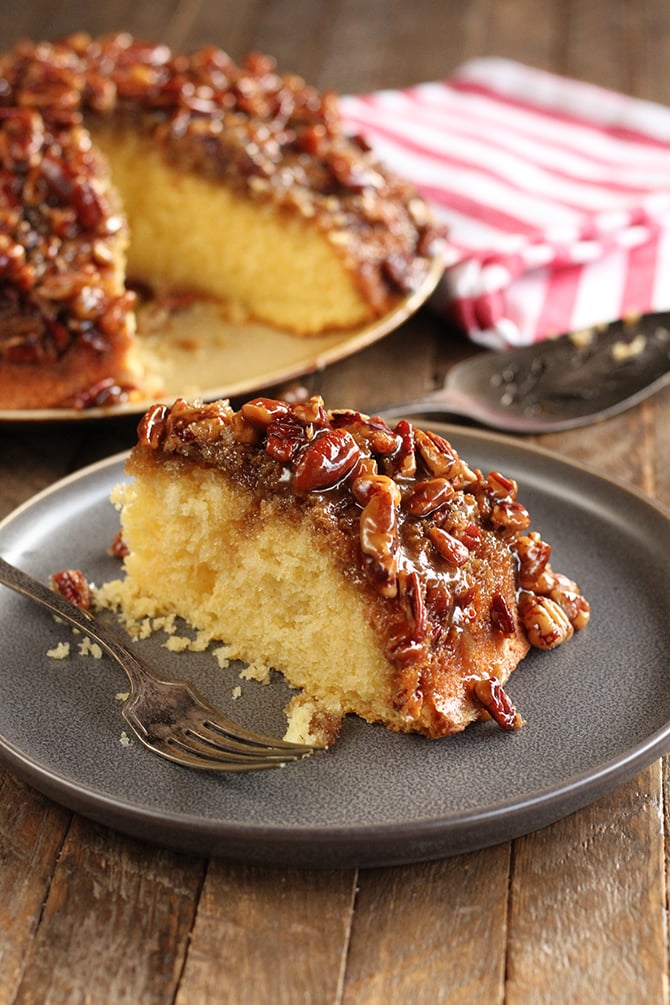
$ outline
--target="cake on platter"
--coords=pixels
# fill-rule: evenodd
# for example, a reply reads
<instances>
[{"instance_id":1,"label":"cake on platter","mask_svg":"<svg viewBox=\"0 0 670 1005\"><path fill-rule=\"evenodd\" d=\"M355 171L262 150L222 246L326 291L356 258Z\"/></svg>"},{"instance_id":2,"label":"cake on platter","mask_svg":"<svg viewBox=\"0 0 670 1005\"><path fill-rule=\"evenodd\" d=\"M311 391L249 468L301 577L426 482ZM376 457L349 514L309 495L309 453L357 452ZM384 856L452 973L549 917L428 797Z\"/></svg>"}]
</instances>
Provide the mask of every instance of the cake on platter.
<instances>
[{"instance_id":1,"label":"cake on platter","mask_svg":"<svg viewBox=\"0 0 670 1005\"><path fill-rule=\"evenodd\" d=\"M144 43L124 34L95 39L81 33L57 42L22 41L0 59L0 408L90 407L121 402L134 395L154 401L151 365L137 355L137 295L160 307L206 301L228 319L249 318L301 337L373 323L422 286L434 265L437 235L430 212L411 185L383 168L361 138L344 135L335 94L316 90L296 75L279 73L271 56L251 53L240 66L214 45L189 53L174 53L165 45Z\"/></svg>"},{"instance_id":2,"label":"cake on platter","mask_svg":"<svg viewBox=\"0 0 670 1005\"><path fill-rule=\"evenodd\" d=\"M503 685L532 646L552 650L588 623L590 607L574 581L551 568L551 547L534 528L514 480L499 472L472 469L443 436L400 419L394 426L354 410L329 410L317 395L298 403L256 397L234 411L227 401L158 403L145 414L126 467L129 476L112 495L121 515L123 575L96 590L96 604L117 609L131 633L142 635L168 618L180 617L198 633L199 644L224 642L228 657L245 661L262 673L278 670L296 692L287 709L289 739L329 744L337 735L344 716L351 713L394 730L436 738L461 731L471 723L491 716L506 730L523 724Z\"/></svg>"}]
</instances>

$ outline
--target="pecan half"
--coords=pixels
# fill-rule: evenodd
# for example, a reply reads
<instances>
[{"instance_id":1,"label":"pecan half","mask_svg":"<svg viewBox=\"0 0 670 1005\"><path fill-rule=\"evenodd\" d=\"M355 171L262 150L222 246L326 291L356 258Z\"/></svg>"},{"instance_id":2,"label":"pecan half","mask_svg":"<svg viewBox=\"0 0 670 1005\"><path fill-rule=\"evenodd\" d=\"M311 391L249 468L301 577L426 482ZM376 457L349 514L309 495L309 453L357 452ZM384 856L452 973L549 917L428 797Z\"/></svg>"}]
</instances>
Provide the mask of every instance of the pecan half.
<instances>
[{"instance_id":1,"label":"pecan half","mask_svg":"<svg viewBox=\"0 0 670 1005\"><path fill-rule=\"evenodd\" d=\"M495 501L491 509L490 518L492 525L499 529L516 532L527 529L530 524L530 515L524 506L516 500L506 498Z\"/></svg>"},{"instance_id":2,"label":"pecan half","mask_svg":"<svg viewBox=\"0 0 670 1005\"><path fill-rule=\"evenodd\" d=\"M419 643L423 641L427 633L428 625L427 613L420 578L416 570L409 571L401 570L398 576L400 598L411 622L411 633L412 641Z\"/></svg>"},{"instance_id":3,"label":"pecan half","mask_svg":"<svg viewBox=\"0 0 670 1005\"><path fill-rule=\"evenodd\" d=\"M266 429L270 424L274 420L278 417L284 417L289 411L289 406L283 402L277 400L265 398L257 398L242 404L240 411L245 420L257 428L262 429Z\"/></svg>"},{"instance_id":4,"label":"pecan half","mask_svg":"<svg viewBox=\"0 0 670 1005\"><path fill-rule=\"evenodd\" d=\"M91 588L85 575L81 570L67 569L52 574L50 578L51 589L58 593L71 603L84 610L91 610L93 596Z\"/></svg>"},{"instance_id":5,"label":"pecan half","mask_svg":"<svg viewBox=\"0 0 670 1005\"><path fill-rule=\"evenodd\" d=\"M510 731L516 730L524 724L523 720L503 688L499 680L493 676L474 681L472 689L473 696L483 709L504 729Z\"/></svg>"},{"instance_id":6,"label":"pecan half","mask_svg":"<svg viewBox=\"0 0 670 1005\"><path fill-rule=\"evenodd\" d=\"M576 583L563 574L551 572L550 576L548 576L549 582L548 596L559 605L568 617L571 623L576 630L584 629L590 618L590 606L588 602L580 592Z\"/></svg>"},{"instance_id":7,"label":"pecan half","mask_svg":"<svg viewBox=\"0 0 670 1005\"><path fill-rule=\"evenodd\" d=\"M415 429L414 433L417 449L426 467L432 475L440 477L451 477L460 472L459 458L455 450L444 438L433 432Z\"/></svg>"},{"instance_id":8,"label":"pecan half","mask_svg":"<svg viewBox=\"0 0 670 1005\"><path fill-rule=\"evenodd\" d=\"M574 629L567 615L555 600L526 591L521 591L519 598L519 615L530 643L537 648L548 650L568 640L573 634Z\"/></svg>"},{"instance_id":9,"label":"pecan half","mask_svg":"<svg viewBox=\"0 0 670 1005\"><path fill-rule=\"evenodd\" d=\"M492 598L490 611L491 621L495 626L503 635L510 636L514 634L516 629L516 625L514 617L506 600L501 594L497 593Z\"/></svg>"},{"instance_id":10,"label":"pecan half","mask_svg":"<svg viewBox=\"0 0 670 1005\"><path fill-rule=\"evenodd\" d=\"M536 590L540 577L544 572L551 554L551 546L545 543L537 532L532 532L528 535L517 537L514 547L519 559L519 584L523 589Z\"/></svg>"},{"instance_id":11,"label":"pecan half","mask_svg":"<svg viewBox=\"0 0 670 1005\"><path fill-rule=\"evenodd\" d=\"M455 491L453 484L447 478L436 478L425 481L417 482L404 499L404 506L412 516L423 517L435 511L453 498Z\"/></svg>"},{"instance_id":12,"label":"pecan half","mask_svg":"<svg viewBox=\"0 0 670 1005\"><path fill-rule=\"evenodd\" d=\"M289 412L283 414L279 413L272 420L267 428L266 453L281 463L288 463L293 460L299 450L307 441L307 435L305 427L296 417Z\"/></svg>"},{"instance_id":13,"label":"pecan half","mask_svg":"<svg viewBox=\"0 0 670 1005\"><path fill-rule=\"evenodd\" d=\"M400 440L398 450L393 459L393 469L396 477L403 479L409 479L414 477L416 473L416 457L414 428L407 420L401 419L396 425L394 431Z\"/></svg>"},{"instance_id":14,"label":"pecan half","mask_svg":"<svg viewBox=\"0 0 670 1005\"><path fill-rule=\"evenodd\" d=\"M444 530L436 526L432 526L427 529L427 535L439 553L450 563L458 566L463 564L468 560L470 553L468 547L451 534Z\"/></svg>"},{"instance_id":15,"label":"pecan half","mask_svg":"<svg viewBox=\"0 0 670 1005\"><path fill-rule=\"evenodd\" d=\"M369 560L367 568L368 574L382 596L395 597L398 591L397 574L397 550L398 546L397 529L397 510L392 492L379 490L370 497L360 517L360 549Z\"/></svg>"},{"instance_id":16,"label":"pecan half","mask_svg":"<svg viewBox=\"0 0 670 1005\"><path fill-rule=\"evenodd\" d=\"M330 429L317 434L298 454L294 463L293 485L298 492L322 491L333 487L339 483L353 470L360 455L360 449L352 435L345 430Z\"/></svg>"}]
</instances>

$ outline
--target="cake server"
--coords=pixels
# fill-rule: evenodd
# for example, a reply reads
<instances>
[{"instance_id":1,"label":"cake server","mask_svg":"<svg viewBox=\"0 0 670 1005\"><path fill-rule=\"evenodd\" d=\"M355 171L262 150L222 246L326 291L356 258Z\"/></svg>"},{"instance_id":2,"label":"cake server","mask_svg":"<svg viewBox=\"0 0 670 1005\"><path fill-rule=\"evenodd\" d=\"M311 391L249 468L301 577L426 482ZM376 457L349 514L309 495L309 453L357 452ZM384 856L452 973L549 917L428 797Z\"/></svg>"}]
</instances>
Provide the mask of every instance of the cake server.
<instances>
[{"instance_id":1,"label":"cake server","mask_svg":"<svg viewBox=\"0 0 670 1005\"><path fill-rule=\"evenodd\" d=\"M517 433L547 433L587 425L615 415L637 404L670 382L670 313L644 315L632 322L617 321L602 328L565 335L526 347L504 351L487 351L452 367L441 388L418 399L385 407L382 412L388 417L420 415L433 416L459 416L502 431Z\"/></svg>"},{"instance_id":2,"label":"cake server","mask_svg":"<svg viewBox=\"0 0 670 1005\"><path fill-rule=\"evenodd\" d=\"M45 607L95 641L120 664L130 680L131 691L122 708L122 714L140 741L153 752L169 760L188 767L214 771L237 772L280 767L304 757L317 748L275 739L250 731L230 719L200 695L190 681L162 679L138 657L111 628L100 623L89 611L81 609L56 592L0 557L0 583Z\"/></svg>"}]
</instances>

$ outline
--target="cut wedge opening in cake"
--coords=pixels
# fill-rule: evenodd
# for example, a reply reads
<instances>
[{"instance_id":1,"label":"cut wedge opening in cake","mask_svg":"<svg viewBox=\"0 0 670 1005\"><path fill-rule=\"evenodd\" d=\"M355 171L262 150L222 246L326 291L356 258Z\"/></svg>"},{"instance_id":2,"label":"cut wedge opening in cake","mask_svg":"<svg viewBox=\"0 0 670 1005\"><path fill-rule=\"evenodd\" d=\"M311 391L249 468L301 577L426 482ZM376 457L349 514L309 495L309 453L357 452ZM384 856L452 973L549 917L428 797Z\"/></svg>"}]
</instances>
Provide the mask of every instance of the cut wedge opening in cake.
<instances>
[{"instance_id":1,"label":"cut wedge opening in cake","mask_svg":"<svg viewBox=\"0 0 670 1005\"><path fill-rule=\"evenodd\" d=\"M375 315L344 267L335 242L295 212L274 206L270 200L251 199L217 181L185 172L169 162L157 144L132 130L111 129L95 129L94 144L105 154L129 223L130 239L127 269L130 278L150 286L155 292L183 291L219 301L229 315L248 316L276 327L305 335L363 324ZM252 188L260 195L264 187L260 177Z\"/></svg>"},{"instance_id":2,"label":"cut wedge opening in cake","mask_svg":"<svg viewBox=\"0 0 670 1005\"><path fill-rule=\"evenodd\" d=\"M503 687L531 646L550 650L587 624L590 607L573 581L550 567L551 547L533 530L514 481L501 473L472 470L445 438L401 420L394 425L352 410L328 410L319 396L297 404L262 398L250 400L235 412L225 400L208 404L180 400L171 407L157 405L144 416L126 469L131 478L115 489L125 555L123 576L98 590L98 603L118 609L131 633L148 619L178 616L205 638L225 643L230 657L279 671L296 693L288 709L290 739L331 743L349 713L399 732L417 732L433 738L459 732L474 721L491 717L508 730L523 722Z\"/></svg>"},{"instance_id":3,"label":"cut wedge opening in cake","mask_svg":"<svg viewBox=\"0 0 670 1005\"><path fill-rule=\"evenodd\" d=\"M272 58L252 53L240 66L214 45L189 54L174 54L165 46L140 43L124 33L95 40L82 33L58 42L20 42L0 63L0 408L88 407L119 402L135 395L146 401L159 394L149 355L137 352L135 294L139 289L163 311L166 304L197 299L215 307L210 318L246 318L299 338L350 330L388 315L429 278L438 253L438 234L427 206L410 184L386 170L360 138L345 135L335 94L317 91L296 75L280 75Z\"/></svg>"}]
</instances>

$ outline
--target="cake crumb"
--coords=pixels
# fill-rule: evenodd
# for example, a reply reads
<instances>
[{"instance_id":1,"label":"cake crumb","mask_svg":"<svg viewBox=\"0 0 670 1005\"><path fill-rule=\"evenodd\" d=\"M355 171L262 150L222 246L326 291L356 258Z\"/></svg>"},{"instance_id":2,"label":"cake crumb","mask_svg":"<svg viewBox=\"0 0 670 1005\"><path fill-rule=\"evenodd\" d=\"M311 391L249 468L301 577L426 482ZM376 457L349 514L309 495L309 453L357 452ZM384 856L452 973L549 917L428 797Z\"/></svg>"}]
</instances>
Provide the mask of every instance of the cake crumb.
<instances>
[{"instance_id":1,"label":"cake crumb","mask_svg":"<svg viewBox=\"0 0 670 1005\"><path fill-rule=\"evenodd\" d=\"M136 638L141 639L147 639L152 635L154 630L152 622L150 618L146 617L137 625L136 632Z\"/></svg>"},{"instance_id":2,"label":"cake crumb","mask_svg":"<svg viewBox=\"0 0 670 1005\"><path fill-rule=\"evenodd\" d=\"M227 645L222 645L212 650L213 655L217 661L221 669L226 669L229 665L232 659L234 658L231 647Z\"/></svg>"},{"instance_id":3,"label":"cake crumb","mask_svg":"<svg viewBox=\"0 0 670 1005\"><path fill-rule=\"evenodd\" d=\"M193 651L200 652L206 651L209 647L212 641L212 637L211 632L203 630L199 630L196 635L191 647Z\"/></svg>"},{"instance_id":4,"label":"cake crumb","mask_svg":"<svg viewBox=\"0 0 670 1005\"><path fill-rule=\"evenodd\" d=\"M130 692L128 691L124 691L122 692L118 692L114 695L116 700L125 702L129 698Z\"/></svg>"},{"instance_id":5,"label":"cake crumb","mask_svg":"<svg viewBox=\"0 0 670 1005\"><path fill-rule=\"evenodd\" d=\"M103 655L103 651L99 644L94 642L86 635L79 644L79 651L80 655L85 656L89 655L96 659L101 659Z\"/></svg>"},{"instance_id":6,"label":"cake crumb","mask_svg":"<svg viewBox=\"0 0 670 1005\"><path fill-rule=\"evenodd\" d=\"M129 735L123 730L120 736L120 741L121 745L127 747L131 745L131 741Z\"/></svg>"},{"instance_id":7,"label":"cake crumb","mask_svg":"<svg viewBox=\"0 0 670 1005\"><path fill-rule=\"evenodd\" d=\"M264 684L269 684L271 679L270 668L263 664L255 663L250 663L240 671L240 678L244 680L254 680Z\"/></svg>"},{"instance_id":8,"label":"cake crumb","mask_svg":"<svg viewBox=\"0 0 670 1005\"><path fill-rule=\"evenodd\" d=\"M235 700L239 699L242 695L242 689L240 685L238 685L233 688L232 694L232 698Z\"/></svg>"},{"instance_id":9,"label":"cake crumb","mask_svg":"<svg viewBox=\"0 0 670 1005\"><path fill-rule=\"evenodd\" d=\"M647 341L645 336L641 333L629 342L623 341L616 342L612 347L612 356L615 361L622 362L640 355L644 351Z\"/></svg>"},{"instance_id":10,"label":"cake crumb","mask_svg":"<svg viewBox=\"0 0 670 1005\"><path fill-rule=\"evenodd\" d=\"M152 632L161 630L170 635L174 635L176 632L175 614L170 614L152 619L150 623Z\"/></svg>"},{"instance_id":11,"label":"cake crumb","mask_svg":"<svg viewBox=\"0 0 670 1005\"><path fill-rule=\"evenodd\" d=\"M56 646L48 650L46 655L51 658L57 660L62 660L68 657L70 653L70 642L59 642Z\"/></svg>"},{"instance_id":12,"label":"cake crumb","mask_svg":"<svg viewBox=\"0 0 670 1005\"><path fill-rule=\"evenodd\" d=\"M571 342L579 349L587 348L594 343L596 335L596 328L587 328L570 333L569 337Z\"/></svg>"},{"instance_id":13,"label":"cake crumb","mask_svg":"<svg viewBox=\"0 0 670 1005\"><path fill-rule=\"evenodd\" d=\"M283 738L288 742L308 744L326 748L336 741L342 722L342 710L338 708L327 706L317 699L310 698L301 693L293 697L285 708L288 726Z\"/></svg>"},{"instance_id":14,"label":"cake crumb","mask_svg":"<svg viewBox=\"0 0 670 1005\"><path fill-rule=\"evenodd\" d=\"M186 636L171 635L162 646L170 651L175 652L182 652L188 650L191 646L192 640Z\"/></svg>"}]
</instances>

